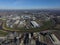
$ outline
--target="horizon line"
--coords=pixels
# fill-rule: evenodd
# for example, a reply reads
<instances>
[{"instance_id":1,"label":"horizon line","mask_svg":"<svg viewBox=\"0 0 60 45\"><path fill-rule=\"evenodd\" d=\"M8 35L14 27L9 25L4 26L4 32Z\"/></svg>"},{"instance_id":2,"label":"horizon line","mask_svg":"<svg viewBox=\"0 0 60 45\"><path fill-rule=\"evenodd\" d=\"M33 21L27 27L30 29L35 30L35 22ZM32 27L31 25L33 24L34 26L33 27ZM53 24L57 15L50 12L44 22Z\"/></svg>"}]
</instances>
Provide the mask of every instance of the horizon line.
<instances>
[{"instance_id":1,"label":"horizon line","mask_svg":"<svg viewBox=\"0 0 60 45\"><path fill-rule=\"evenodd\" d=\"M19 9L15 8L17 9L13 8L15 9L0 9L1 10L36 10L47 9L55 9L53 10L57 9L60 10L60 8L40 8L38 9L39 8L34 9L36 8L32 9L27 9L29 8L25 9Z\"/></svg>"}]
</instances>

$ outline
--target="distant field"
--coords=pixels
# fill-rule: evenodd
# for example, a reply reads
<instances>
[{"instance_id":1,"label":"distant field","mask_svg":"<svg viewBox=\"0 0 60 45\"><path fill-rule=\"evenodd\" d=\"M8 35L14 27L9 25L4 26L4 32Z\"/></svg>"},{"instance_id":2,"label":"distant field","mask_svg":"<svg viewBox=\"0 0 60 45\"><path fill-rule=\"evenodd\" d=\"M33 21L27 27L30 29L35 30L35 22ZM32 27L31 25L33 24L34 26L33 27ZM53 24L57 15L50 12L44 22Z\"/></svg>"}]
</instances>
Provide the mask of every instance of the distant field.
<instances>
[{"instance_id":1,"label":"distant field","mask_svg":"<svg viewBox=\"0 0 60 45\"><path fill-rule=\"evenodd\" d=\"M5 36L9 33L1 30L0 30L0 36Z\"/></svg>"}]
</instances>

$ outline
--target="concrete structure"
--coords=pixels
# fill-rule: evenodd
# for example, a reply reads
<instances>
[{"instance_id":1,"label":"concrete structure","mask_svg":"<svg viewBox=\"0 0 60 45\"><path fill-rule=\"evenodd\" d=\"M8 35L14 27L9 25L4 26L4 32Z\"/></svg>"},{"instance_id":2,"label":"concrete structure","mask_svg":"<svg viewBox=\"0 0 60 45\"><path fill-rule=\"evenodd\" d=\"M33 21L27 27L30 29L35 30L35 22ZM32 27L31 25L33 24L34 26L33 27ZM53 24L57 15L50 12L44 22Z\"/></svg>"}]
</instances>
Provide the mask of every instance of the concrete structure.
<instances>
[{"instance_id":1,"label":"concrete structure","mask_svg":"<svg viewBox=\"0 0 60 45\"><path fill-rule=\"evenodd\" d=\"M29 32L29 39L31 39L31 34Z\"/></svg>"},{"instance_id":2,"label":"concrete structure","mask_svg":"<svg viewBox=\"0 0 60 45\"><path fill-rule=\"evenodd\" d=\"M31 39L31 45L36 45L36 43L34 39Z\"/></svg>"},{"instance_id":3,"label":"concrete structure","mask_svg":"<svg viewBox=\"0 0 60 45\"><path fill-rule=\"evenodd\" d=\"M34 21L31 21L32 26L35 27L40 27L38 23Z\"/></svg>"},{"instance_id":4,"label":"concrete structure","mask_svg":"<svg viewBox=\"0 0 60 45\"><path fill-rule=\"evenodd\" d=\"M60 45L60 41L59 40L54 34L50 34L49 37L54 45Z\"/></svg>"},{"instance_id":5,"label":"concrete structure","mask_svg":"<svg viewBox=\"0 0 60 45\"><path fill-rule=\"evenodd\" d=\"M13 24L18 24L19 22L19 20L15 20L17 21Z\"/></svg>"},{"instance_id":6,"label":"concrete structure","mask_svg":"<svg viewBox=\"0 0 60 45\"><path fill-rule=\"evenodd\" d=\"M29 15L22 15L21 18L26 19L30 19L32 17Z\"/></svg>"},{"instance_id":7,"label":"concrete structure","mask_svg":"<svg viewBox=\"0 0 60 45\"><path fill-rule=\"evenodd\" d=\"M0 37L0 39L1 39L5 40L7 37Z\"/></svg>"},{"instance_id":8,"label":"concrete structure","mask_svg":"<svg viewBox=\"0 0 60 45\"><path fill-rule=\"evenodd\" d=\"M21 20L18 26L19 27L24 27L25 25L25 20L22 21Z\"/></svg>"},{"instance_id":9,"label":"concrete structure","mask_svg":"<svg viewBox=\"0 0 60 45\"><path fill-rule=\"evenodd\" d=\"M24 45L24 42L23 44L24 40L22 38L20 45Z\"/></svg>"}]
</instances>

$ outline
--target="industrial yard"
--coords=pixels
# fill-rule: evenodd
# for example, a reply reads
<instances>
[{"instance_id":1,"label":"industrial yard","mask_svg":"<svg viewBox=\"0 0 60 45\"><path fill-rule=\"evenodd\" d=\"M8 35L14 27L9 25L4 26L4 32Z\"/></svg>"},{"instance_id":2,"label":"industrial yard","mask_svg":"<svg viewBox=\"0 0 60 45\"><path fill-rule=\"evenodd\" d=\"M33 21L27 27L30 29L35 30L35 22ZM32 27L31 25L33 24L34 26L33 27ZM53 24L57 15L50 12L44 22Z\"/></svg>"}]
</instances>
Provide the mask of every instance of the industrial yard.
<instances>
[{"instance_id":1,"label":"industrial yard","mask_svg":"<svg viewBox=\"0 0 60 45\"><path fill-rule=\"evenodd\" d=\"M60 32L59 34L60 30L59 32L60 28L55 28L58 27L59 27L58 24L60 25L59 21L60 23L59 19L60 20L60 18L59 18L60 16L56 16L54 15L57 13L53 14L51 13L53 12L49 12L49 14L46 10L46 12L41 11L41 13L39 10L38 14L36 11L35 13L27 11L29 13L24 12L23 14L23 11L21 15L21 12L19 15L16 11L14 14L10 12L11 13L5 16L5 15L2 16L1 14L0 21L0 38L1 42L0 40L0 45L60 45L59 41L60 43L60 36L59 38Z\"/></svg>"},{"instance_id":2,"label":"industrial yard","mask_svg":"<svg viewBox=\"0 0 60 45\"><path fill-rule=\"evenodd\" d=\"M16 27L17 28L26 28L27 29L40 27L40 26L36 21L36 17L34 18L30 16L22 15L23 16L19 16L13 17L12 15L12 18L8 18L6 21L6 26L12 28ZM40 23L40 22L39 21L39 23ZM42 27L42 24L41 25Z\"/></svg>"}]
</instances>

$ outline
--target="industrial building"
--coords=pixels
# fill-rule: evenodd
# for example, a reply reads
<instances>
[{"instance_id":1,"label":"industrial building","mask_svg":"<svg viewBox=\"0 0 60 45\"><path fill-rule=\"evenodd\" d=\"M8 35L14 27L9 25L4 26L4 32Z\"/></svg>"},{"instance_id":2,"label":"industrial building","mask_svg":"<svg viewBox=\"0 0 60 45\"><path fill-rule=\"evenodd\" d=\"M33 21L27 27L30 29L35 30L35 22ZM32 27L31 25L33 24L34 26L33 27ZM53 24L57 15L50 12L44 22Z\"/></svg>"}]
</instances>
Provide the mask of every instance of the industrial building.
<instances>
[{"instance_id":1,"label":"industrial building","mask_svg":"<svg viewBox=\"0 0 60 45\"><path fill-rule=\"evenodd\" d=\"M25 20L21 21L20 20L18 27L24 27L25 25Z\"/></svg>"},{"instance_id":2,"label":"industrial building","mask_svg":"<svg viewBox=\"0 0 60 45\"><path fill-rule=\"evenodd\" d=\"M19 20L15 20L17 21L13 24L18 24L19 22Z\"/></svg>"},{"instance_id":3,"label":"industrial building","mask_svg":"<svg viewBox=\"0 0 60 45\"><path fill-rule=\"evenodd\" d=\"M49 34L49 36L48 36L53 44L56 45L60 45L60 40L53 34Z\"/></svg>"},{"instance_id":4,"label":"industrial building","mask_svg":"<svg viewBox=\"0 0 60 45\"><path fill-rule=\"evenodd\" d=\"M38 23L34 21L31 21L31 25L34 27L40 27Z\"/></svg>"}]
</instances>

